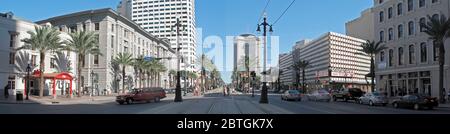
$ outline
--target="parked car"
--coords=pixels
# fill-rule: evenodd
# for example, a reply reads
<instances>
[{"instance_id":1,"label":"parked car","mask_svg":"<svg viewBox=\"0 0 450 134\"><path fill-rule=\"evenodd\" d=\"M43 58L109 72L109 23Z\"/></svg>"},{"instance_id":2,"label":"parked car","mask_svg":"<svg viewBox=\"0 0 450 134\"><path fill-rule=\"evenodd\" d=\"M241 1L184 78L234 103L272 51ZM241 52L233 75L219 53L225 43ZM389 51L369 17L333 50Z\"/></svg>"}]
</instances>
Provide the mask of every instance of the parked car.
<instances>
[{"instance_id":1,"label":"parked car","mask_svg":"<svg viewBox=\"0 0 450 134\"><path fill-rule=\"evenodd\" d=\"M347 89L342 89L338 91L335 91L332 93L333 101L338 101L336 100L340 99L344 101L353 100L358 100L364 93L361 89L357 88L345 88Z\"/></svg>"},{"instance_id":2,"label":"parked car","mask_svg":"<svg viewBox=\"0 0 450 134\"><path fill-rule=\"evenodd\" d=\"M425 107L429 109L433 109L433 108L438 106L438 102L437 98L424 95L406 95L400 98L401 99L394 100L392 104L393 104L394 108L404 107L408 108L412 108L416 110L417 110L421 109Z\"/></svg>"},{"instance_id":3,"label":"parked car","mask_svg":"<svg viewBox=\"0 0 450 134\"><path fill-rule=\"evenodd\" d=\"M161 88L145 88L141 89L134 89L129 93L124 95L120 95L116 97L116 102L117 102L122 105L122 104L126 103L128 104L132 104L135 102L139 102L143 101L149 103L150 101L159 102L161 98L162 99L166 97L166 92Z\"/></svg>"},{"instance_id":4,"label":"parked car","mask_svg":"<svg viewBox=\"0 0 450 134\"><path fill-rule=\"evenodd\" d=\"M358 99L358 102L361 104L367 104L371 106L377 105L381 105L386 106L389 102L388 98L383 94L378 92L375 92L371 93L367 93Z\"/></svg>"},{"instance_id":5,"label":"parked car","mask_svg":"<svg viewBox=\"0 0 450 134\"><path fill-rule=\"evenodd\" d=\"M288 101L290 100L301 101L301 95L299 91L295 90L289 90L285 91L281 96L281 99L284 100Z\"/></svg>"},{"instance_id":6,"label":"parked car","mask_svg":"<svg viewBox=\"0 0 450 134\"><path fill-rule=\"evenodd\" d=\"M331 94L325 89L321 89L319 90L314 91L310 94L308 94L308 100L317 101L324 101L329 102L331 99Z\"/></svg>"}]
</instances>

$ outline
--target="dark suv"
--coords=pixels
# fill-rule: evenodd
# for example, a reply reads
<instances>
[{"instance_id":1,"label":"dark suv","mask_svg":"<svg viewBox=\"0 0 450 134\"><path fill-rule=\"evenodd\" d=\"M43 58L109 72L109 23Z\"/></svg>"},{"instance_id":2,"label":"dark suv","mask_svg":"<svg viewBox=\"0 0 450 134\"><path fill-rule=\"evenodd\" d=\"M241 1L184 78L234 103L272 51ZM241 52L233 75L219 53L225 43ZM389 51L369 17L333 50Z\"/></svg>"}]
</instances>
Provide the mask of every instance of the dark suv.
<instances>
[{"instance_id":1,"label":"dark suv","mask_svg":"<svg viewBox=\"0 0 450 134\"><path fill-rule=\"evenodd\" d=\"M336 90L332 92L333 101L337 101L337 99L340 99L344 101L352 100L356 100L364 94L364 93L361 89L357 88L350 88L346 89Z\"/></svg>"}]
</instances>

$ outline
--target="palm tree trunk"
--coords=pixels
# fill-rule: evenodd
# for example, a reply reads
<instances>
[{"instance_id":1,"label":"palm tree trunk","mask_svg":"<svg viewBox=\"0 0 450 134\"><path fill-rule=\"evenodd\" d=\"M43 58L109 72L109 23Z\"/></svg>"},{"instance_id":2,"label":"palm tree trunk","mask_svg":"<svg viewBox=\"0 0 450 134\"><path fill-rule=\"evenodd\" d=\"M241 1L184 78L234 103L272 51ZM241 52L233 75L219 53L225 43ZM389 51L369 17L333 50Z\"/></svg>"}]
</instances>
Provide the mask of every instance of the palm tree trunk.
<instances>
[{"instance_id":1,"label":"palm tree trunk","mask_svg":"<svg viewBox=\"0 0 450 134\"><path fill-rule=\"evenodd\" d=\"M40 82L39 87L39 97L43 97L44 87L45 82L43 81L45 81L44 78L45 57L45 53L42 53L41 51L40 56L40 73L41 71L40 77L39 84Z\"/></svg>"},{"instance_id":2,"label":"palm tree trunk","mask_svg":"<svg viewBox=\"0 0 450 134\"><path fill-rule=\"evenodd\" d=\"M82 93L81 87L82 83L81 85L81 79L82 75L81 74L83 64L82 66L82 60L84 60L83 57L83 55L78 55L78 60L77 73L78 77L77 84L78 82L77 87L77 89L78 95L76 96L81 97L81 91Z\"/></svg>"},{"instance_id":3,"label":"palm tree trunk","mask_svg":"<svg viewBox=\"0 0 450 134\"><path fill-rule=\"evenodd\" d=\"M302 86L304 93L308 93L307 92L305 84L305 69L303 69L302 72Z\"/></svg>"},{"instance_id":4,"label":"palm tree trunk","mask_svg":"<svg viewBox=\"0 0 450 134\"><path fill-rule=\"evenodd\" d=\"M123 65L122 70L122 92L124 95L125 91L125 80L126 76L125 71L126 68L125 65Z\"/></svg>"},{"instance_id":5,"label":"palm tree trunk","mask_svg":"<svg viewBox=\"0 0 450 134\"><path fill-rule=\"evenodd\" d=\"M445 48L443 43L440 43L439 48L439 87L438 85L439 89L439 96L441 103L445 103L445 93L444 95L445 89L444 91L443 85L444 79L443 81L444 75L443 76L444 72L445 56L444 58L445 54Z\"/></svg>"},{"instance_id":6,"label":"palm tree trunk","mask_svg":"<svg viewBox=\"0 0 450 134\"><path fill-rule=\"evenodd\" d=\"M374 65L374 58L375 57L371 56L371 64L370 68L371 82L371 92L374 92L375 86L375 82L374 78L375 80Z\"/></svg>"}]
</instances>

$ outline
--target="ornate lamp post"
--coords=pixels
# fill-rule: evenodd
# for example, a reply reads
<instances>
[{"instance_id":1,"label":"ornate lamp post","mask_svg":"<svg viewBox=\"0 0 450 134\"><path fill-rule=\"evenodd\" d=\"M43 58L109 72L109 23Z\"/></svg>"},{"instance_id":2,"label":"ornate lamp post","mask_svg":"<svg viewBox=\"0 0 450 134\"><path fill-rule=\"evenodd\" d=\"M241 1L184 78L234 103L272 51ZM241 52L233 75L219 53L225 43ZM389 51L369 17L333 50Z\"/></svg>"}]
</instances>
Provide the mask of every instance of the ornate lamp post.
<instances>
[{"instance_id":1,"label":"ornate lamp post","mask_svg":"<svg viewBox=\"0 0 450 134\"><path fill-rule=\"evenodd\" d=\"M31 67L29 63L26 69L27 74L26 78L27 76L26 81L26 86L25 90L26 88L26 94L25 92L26 96L26 100L29 100L29 89L30 91L29 84L30 77Z\"/></svg>"}]
</instances>

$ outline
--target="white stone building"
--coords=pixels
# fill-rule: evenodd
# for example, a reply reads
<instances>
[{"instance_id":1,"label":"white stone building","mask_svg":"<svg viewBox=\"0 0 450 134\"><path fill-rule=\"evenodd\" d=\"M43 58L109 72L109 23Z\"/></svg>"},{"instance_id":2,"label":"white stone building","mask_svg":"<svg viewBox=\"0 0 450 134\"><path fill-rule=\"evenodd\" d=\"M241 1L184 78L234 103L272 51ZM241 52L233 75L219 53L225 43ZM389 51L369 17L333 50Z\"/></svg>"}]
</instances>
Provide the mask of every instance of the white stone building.
<instances>
[{"instance_id":1,"label":"white stone building","mask_svg":"<svg viewBox=\"0 0 450 134\"><path fill-rule=\"evenodd\" d=\"M94 31L99 36L99 45L102 55L87 55L85 59L81 61L86 64L83 68L81 82L83 87L92 87L92 80L91 71L98 75L98 84L93 83L95 88L97 84L99 90L110 89L114 92L118 89L122 89L122 83L120 78L122 77L120 71L117 74L111 66L111 60L115 58L119 53L128 53L132 54L132 58L136 58L139 56L164 58L171 57L176 57L168 42L156 37L149 33L132 21L120 15L112 9L106 8L107 9L102 9L83 11L64 15L51 18L37 22L39 24L43 24L49 22L55 26L59 27L61 31L68 32L73 32L79 30L83 30ZM143 76L144 80L139 80L137 76L136 71L131 65L126 68L127 88L141 87L139 85L155 87L167 87L164 80L168 80L168 76L167 72L161 73L151 80L147 80L148 76L147 75ZM172 67L175 60L162 60L163 64L168 68Z\"/></svg>"},{"instance_id":2,"label":"white stone building","mask_svg":"<svg viewBox=\"0 0 450 134\"><path fill-rule=\"evenodd\" d=\"M376 56L376 66L377 88L387 91L390 96L394 96L415 93L428 94L438 98L439 95L438 84L439 78L438 63L437 59L438 51L433 45L433 41L423 32L420 24L428 21L427 16L438 17L441 15L450 16L450 1L446 0L374 0L373 12L375 13L374 26L374 37L375 41L382 41L389 48ZM446 48L446 63L444 67L444 88L448 90L450 87L449 79L450 75L448 58L450 58L450 44L447 39L445 43Z\"/></svg>"}]
</instances>

